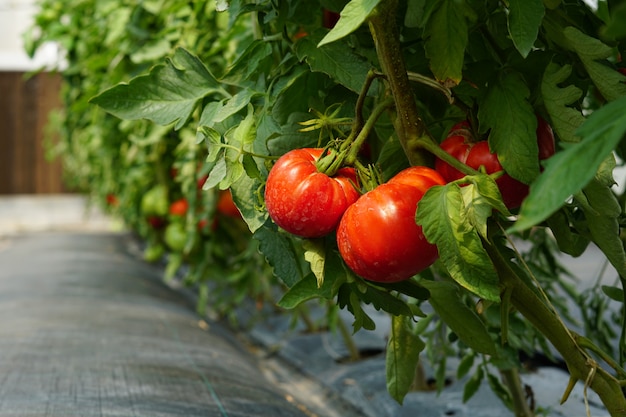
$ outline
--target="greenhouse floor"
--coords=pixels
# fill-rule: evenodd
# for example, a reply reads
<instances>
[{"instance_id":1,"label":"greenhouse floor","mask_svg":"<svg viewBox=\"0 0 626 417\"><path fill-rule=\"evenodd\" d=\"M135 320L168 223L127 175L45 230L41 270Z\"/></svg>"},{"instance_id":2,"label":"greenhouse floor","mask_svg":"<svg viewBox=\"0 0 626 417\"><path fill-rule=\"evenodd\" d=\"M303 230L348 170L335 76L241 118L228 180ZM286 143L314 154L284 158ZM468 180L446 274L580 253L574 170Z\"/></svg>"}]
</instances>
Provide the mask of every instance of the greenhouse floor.
<instances>
[{"instance_id":1,"label":"greenhouse floor","mask_svg":"<svg viewBox=\"0 0 626 417\"><path fill-rule=\"evenodd\" d=\"M0 417L58 416L163 417L167 416L350 417L456 416L483 417L512 415L496 398L485 382L470 402L462 403L464 381L455 381L455 361L449 361L450 385L441 392L411 392L401 406L391 399L385 388L385 345L389 319L372 311L377 327L375 332L358 332L354 339L366 358L356 362L345 362L346 348L335 333L305 333L290 327L290 318L278 314L252 320L245 306L237 314L251 325L244 331L235 331L225 323L195 314L193 300L187 292L162 283L162 267L145 264L138 255L137 242L115 221L88 206L80 195L32 197L28 196L0 197L0 410ZM582 417L586 415L581 383L563 406L557 404L567 384L567 374L559 368L542 366L523 375L524 383L532 387L535 403L552 416ZM592 256L571 267L579 274L586 267L590 275L598 270ZM592 417L607 416L595 396L589 392L590 410Z\"/></svg>"}]
</instances>

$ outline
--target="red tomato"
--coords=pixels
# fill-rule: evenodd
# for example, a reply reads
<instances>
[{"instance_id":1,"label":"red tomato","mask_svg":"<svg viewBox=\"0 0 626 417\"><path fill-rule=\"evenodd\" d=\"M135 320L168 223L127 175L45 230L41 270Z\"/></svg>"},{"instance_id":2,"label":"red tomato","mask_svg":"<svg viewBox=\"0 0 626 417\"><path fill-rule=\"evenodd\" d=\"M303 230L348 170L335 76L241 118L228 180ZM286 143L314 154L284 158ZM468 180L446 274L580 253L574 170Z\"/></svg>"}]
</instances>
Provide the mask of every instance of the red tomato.
<instances>
[{"instance_id":1,"label":"red tomato","mask_svg":"<svg viewBox=\"0 0 626 417\"><path fill-rule=\"evenodd\" d=\"M475 169L483 167L489 175L503 170L496 154L491 153L487 140L475 142L472 134L468 131L458 130L458 124L451 129L449 136L440 144L441 148L458 160ZM496 180L504 202L507 207L511 209L519 207L529 191L528 185L512 178L508 174L504 174ZM539 160L546 159L554 154L555 150L554 136L550 125L543 119L538 117L537 135ZM463 177L462 173L438 158L435 163L435 168L447 182L455 181Z\"/></svg>"},{"instance_id":2,"label":"red tomato","mask_svg":"<svg viewBox=\"0 0 626 417\"><path fill-rule=\"evenodd\" d=\"M358 275L368 280L379 282L395 282L405 280L430 266L439 257L436 246L428 242L424 236L421 227L415 223L415 215L418 203L429 188L435 185L444 185L446 181L435 171L426 167L410 167L400 172L386 183L381 185L361 196L358 201L349 207L344 214L337 229L337 242L340 253L346 264Z\"/></svg>"},{"instance_id":3,"label":"red tomato","mask_svg":"<svg viewBox=\"0 0 626 417\"><path fill-rule=\"evenodd\" d=\"M147 217L147 220L150 225L153 229L159 229L163 228L167 224L166 220L162 217L154 215L152 215Z\"/></svg>"},{"instance_id":4,"label":"red tomato","mask_svg":"<svg viewBox=\"0 0 626 417\"><path fill-rule=\"evenodd\" d=\"M110 193L106 195L106 201L107 205L113 207L117 207L119 204L119 200L115 194L112 194Z\"/></svg>"},{"instance_id":5,"label":"red tomato","mask_svg":"<svg viewBox=\"0 0 626 417\"><path fill-rule=\"evenodd\" d=\"M322 154L323 149L317 148L304 148L291 151L281 156L271 170L266 183L265 196L266 207L271 218L279 226L292 234L307 238L320 237L332 232L336 227L341 217L347 208L359 198L359 192L355 186L357 178L354 168L342 168L332 177L317 171L316 162Z\"/></svg>"},{"instance_id":6,"label":"red tomato","mask_svg":"<svg viewBox=\"0 0 626 417\"><path fill-rule=\"evenodd\" d=\"M323 21L322 23L324 28L333 29L340 17L340 14L326 9L323 9Z\"/></svg>"},{"instance_id":7,"label":"red tomato","mask_svg":"<svg viewBox=\"0 0 626 417\"><path fill-rule=\"evenodd\" d=\"M224 190L220 192L217 204L217 211L227 216L237 218L241 218L241 214L237 207L234 203L231 192L230 190Z\"/></svg>"},{"instance_id":8,"label":"red tomato","mask_svg":"<svg viewBox=\"0 0 626 417\"><path fill-rule=\"evenodd\" d=\"M189 207L188 201L184 198L182 198L175 201L170 204L169 211L170 215L175 216L185 216Z\"/></svg>"}]
</instances>

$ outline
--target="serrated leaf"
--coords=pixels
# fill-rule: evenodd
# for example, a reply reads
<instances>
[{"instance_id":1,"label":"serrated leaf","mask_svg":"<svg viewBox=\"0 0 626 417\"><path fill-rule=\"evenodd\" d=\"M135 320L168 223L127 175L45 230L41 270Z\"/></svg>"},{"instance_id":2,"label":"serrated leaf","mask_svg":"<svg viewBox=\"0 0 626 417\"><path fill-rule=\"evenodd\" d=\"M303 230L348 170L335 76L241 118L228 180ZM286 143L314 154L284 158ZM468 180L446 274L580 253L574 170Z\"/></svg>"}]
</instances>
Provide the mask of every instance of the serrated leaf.
<instances>
[{"instance_id":1,"label":"serrated leaf","mask_svg":"<svg viewBox=\"0 0 626 417\"><path fill-rule=\"evenodd\" d=\"M259 248L265 257L268 263L273 267L275 276L281 280L288 287L292 286L312 272L305 270L299 260L302 255L297 251L292 237L277 231L275 227L266 223L254 232L254 238L259 241Z\"/></svg>"},{"instance_id":2,"label":"serrated leaf","mask_svg":"<svg viewBox=\"0 0 626 417\"><path fill-rule=\"evenodd\" d=\"M586 69L594 84L600 92L608 101L612 101L626 95L626 84L624 83L625 77L617 71L599 61L610 57L613 53L613 49L599 40L588 35L573 27L568 27L563 30L564 35L568 41L570 49L576 52Z\"/></svg>"},{"instance_id":3,"label":"serrated leaf","mask_svg":"<svg viewBox=\"0 0 626 417\"><path fill-rule=\"evenodd\" d=\"M519 232L527 229L541 222L547 218L562 206L566 199L578 192L592 180L601 164L617 145L626 133L626 113L624 109L626 105L626 96L606 105L592 114L579 129L577 133L582 139L579 143L573 144L547 160L545 170L531 186L529 196L523 201L517 221L509 232Z\"/></svg>"},{"instance_id":4,"label":"serrated leaf","mask_svg":"<svg viewBox=\"0 0 626 417\"><path fill-rule=\"evenodd\" d=\"M258 209L258 191L261 186L260 180L244 175L236 181L232 183L230 188L234 203L241 213L243 219L246 223L250 231L253 233L263 226L269 216L266 210L262 210Z\"/></svg>"},{"instance_id":5,"label":"serrated leaf","mask_svg":"<svg viewBox=\"0 0 626 417\"><path fill-rule=\"evenodd\" d=\"M570 75L572 71L572 67L568 65L561 67L555 63L550 63L545 69L541 84L541 92L544 104L550 116L551 124L558 137L565 142L577 142L581 139L575 135L576 130L581 126L585 119L581 112L568 106L576 102L582 97L582 90L572 84L565 87L560 86Z\"/></svg>"},{"instance_id":6,"label":"serrated leaf","mask_svg":"<svg viewBox=\"0 0 626 417\"><path fill-rule=\"evenodd\" d=\"M511 215L504 204L498 187L495 181L489 175L480 175L464 177L468 184L461 188L464 204L466 208L465 212L469 222L478 232L484 239L487 239L487 220L491 215L494 208L498 210L505 215Z\"/></svg>"},{"instance_id":7,"label":"serrated leaf","mask_svg":"<svg viewBox=\"0 0 626 417\"><path fill-rule=\"evenodd\" d=\"M392 321L389 341L387 346L386 359L386 377L388 393L401 405L404 398L410 389L414 381L419 360L420 352L425 348L425 344L418 335L414 333L410 325L411 319L404 316L391 316Z\"/></svg>"},{"instance_id":8,"label":"serrated leaf","mask_svg":"<svg viewBox=\"0 0 626 417\"><path fill-rule=\"evenodd\" d=\"M539 173L537 137L536 133L537 121L533 108L528 100L530 91L519 73L510 72L489 85L486 96L481 100L478 115L481 132L490 131L489 140L490 149L497 154L500 162L505 171L512 177L524 183L531 183Z\"/></svg>"},{"instance_id":9,"label":"serrated leaf","mask_svg":"<svg viewBox=\"0 0 626 417\"><path fill-rule=\"evenodd\" d=\"M451 282L421 280L421 284L427 288L431 294L429 301L435 311L452 331L457 335L462 342L477 352L492 355L496 354L496 347L494 342L485 325L474 310L468 307L461 298L459 292L459 287Z\"/></svg>"},{"instance_id":10,"label":"serrated leaf","mask_svg":"<svg viewBox=\"0 0 626 417\"><path fill-rule=\"evenodd\" d=\"M311 275L309 275L300 280L285 292L277 304L279 307L287 309L292 309L304 302L321 296L321 292L317 285L315 277Z\"/></svg>"},{"instance_id":11,"label":"serrated leaf","mask_svg":"<svg viewBox=\"0 0 626 417\"><path fill-rule=\"evenodd\" d=\"M340 17L335 25L319 43L318 47L325 45L340 39L348 35L358 29L367 19L370 14L381 0L351 0L342 10L340 13Z\"/></svg>"},{"instance_id":12,"label":"serrated leaf","mask_svg":"<svg viewBox=\"0 0 626 417\"><path fill-rule=\"evenodd\" d=\"M370 69L370 64L362 57L358 55L346 44L342 42L336 42L322 46L318 48L314 40L316 34L312 34L302 39L296 44L296 53L299 60L306 60L312 71L325 73L335 81L343 85L354 92L359 93Z\"/></svg>"},{"instance_id":13,"label":"serrated leaf","mask_svg":"<svg viewBox=\"0 0 626 417\"><path fill-rule=\"evenodd\" d=\"M515 46L522 56L526 58L532 49L537 37L539 29L545 13L545 9L542 0L509 0L509 12L507 16L509 32Z\"/></svg>"},{"instance_id":14,"label":"serrated leaf","mask_svg":"<svg viewBox=\"0 0 626 417\"><path fill-rule=\"evenodd\" d=\"M350 286L351 290L348 300L348 307L349 311L353 314L354 318L353 327L354 334L362 328L368 330L375 330L375 322L365 312L361 306L361 302L352 285Z\"/></svg>"},{"instance_id":15,"label":"serrated leaf","mask_svg":"<svg viewBox=\"0 0 626 417\"><path fill-rule=\"evenodd\" d=\"M215 113L212 119L212 123L219 123L237 113L247 106L248 106L252 98L259 93L249 89L245 89L232 97L224 101L224 103Z\"/></svg>"},{"instance_id":16,"label":"serrated leaf","mask_svg":"<svg viewBox=\"0 0 626 417\"><path fill-rule=\"evenodd\" d=\"M379 290L371 286L367 287L366 291L360 295L362 301L363 301L367 304L371 304L377 310L382 310L394 315L412 316L412 312L406 303L388 292Z\"/></svg>"},{"instance_id":17,"label":"serrated leaf","mask_svg":"<svg viewBox=\"0 0 626 417\"><path fill-rule=\"evenodd\" d=\"M452 277L456 281L462 286L483 299L499 302L500 296L499 282L495 269L482 245L478 232L471 224L467 216L460 187L456 184L452 183L445 186L436 186L429 189L419 203L416 215L416 222L422 226L424 234L428 241L437 244L441 260Z\"/></svg>"},{"instance_id":18,"label":"serrated leaf","mask_svg":"<svg viewBox=\"0 0 626 417\"><path fill-rule=\"evenodd\" d=\"M271 43L263 40L255 40L248 46L244 52L239 55L236 61L231 67L226 75L220 79L222 82L233 85L250 87L256 85L258 79L264 77L270 68L274 58Z\"/></svg>"},{"instance_id":19,"label":"serrated leaf","mask_svg":"<svg viewBox=\"0 0 626 417\"><path fill-rule=\"evenodd\" d=\"M620 227L618 219L621 214L621 208L616 196L610 188L594 179L582 190L582 194L576 194L575 199L582 205L590 232L592 236L594 243L598 246L621 277L626 277L626 253L620 235Z\"/></svg>"},{"instance_id":20,"label":"serrated leaf","mask_svg":"<svg viewBox=\"0 0 626 417\"><path fill-rule=\"evenodd\" d=\"M257 164L257 163L252 155L247 153L242 156L242 164L247 176L253 179L262 180L261 173Z\"/></svg>"},{"instance_id":21,"label":"serrated leaf","mask_svg":"<svg viewBox=\"0 0 626 417\"><path fill-rule=\"evenodd\" d=\"M318 288L322 286L324 282L325 254L325 247L322 240L316 240L311 239L303 241L304 254L304 258L310 265L312 271L316 278Z\"/></svg>"},{"instance_id":22,"label":"serrated leaf","mask_svg":"<svg viewBox=\"0 0 626 417\"><path fill-rule=\"evenodd\" d=\"M167 59L165 64L153 67L149 74L136 77L127 84L119 84L93 97L90 101L119 118L131 120L148 119L158 124L165 125L176 122L175 129L179 129L186 124L194 110L202 99L211 94L221 91L219 84L199 59L182 48L178 48L170 59Z\"/></svg>"},{"instance_id":23,"label":"serrated leaf","mask_svg":"<svg viewBox=\"0 0 626 417\"><path fill-rule=\"evenodd\" d=\"M468 19L471 15L471 10L463 0L439 0L437 6L433 11L426 23L424 31L426 54L430 62L430 67L436 79L448 85L456 85L461 82L465 51L468 41Z\"/></svg>"}]
</instances>

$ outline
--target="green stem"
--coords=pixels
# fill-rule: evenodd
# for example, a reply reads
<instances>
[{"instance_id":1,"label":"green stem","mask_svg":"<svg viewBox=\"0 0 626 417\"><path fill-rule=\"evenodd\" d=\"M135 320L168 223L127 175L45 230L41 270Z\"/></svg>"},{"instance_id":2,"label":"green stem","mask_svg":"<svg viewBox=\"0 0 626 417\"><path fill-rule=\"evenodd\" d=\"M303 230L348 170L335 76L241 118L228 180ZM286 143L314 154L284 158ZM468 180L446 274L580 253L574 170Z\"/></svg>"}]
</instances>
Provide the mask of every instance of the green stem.
<instances>
[{"instance_id":1,"label":"green stem","mask_svg":"<svg viewBox=\"0 0 626 417\"><path fill-rule=\"evenodd\" d=\"M401 49L396 19L398 0L386 0L378 5L376 11L370 16L369 25L375 44L376 50L382 71L385 76L395 102L396 116L393 121L398 138L411 165L417 165L432 166L432 156L416 143L420 140L434 140L429 136L422 119L420 119L412 89L409 80Z\"/></svg>"},{"instance_id":2,"label":"green stem","mask_svg":"<svg viewBox=\"0 0 626 417\"><path fill-rule=\"evenodd\" d=\"M393 105L393 101L391 98L387 98L375 106L371 114L361 129L356 137L351 143L347 140L346 142L349 146L347 154L344 161L346 165L351 166L354 164L357 159L358 153L360 149L365 142L372 131L378 119L386 109Z\"/></svg>"},{"instance_id":3,"label":"green stem","mask_svg":"<svg viewBox=\"0 0 626 417\"><path fill-rule=\"evenodd\" d=\"M348 350L350 359L352 361L358 361L360 358L360 353L358 348L355 342L346 325L340 317L337 320L337 326L341 334L343 340Z\"/></svg>"},{"instance_id":4,"label":"green stem","mask_svg":"<svg viewBox=\"0 0 626 417\"><path fill-rule=\"evenodd\" d=\"M594 377L589 381L589 385L598 395L612 417L626 417L626 400L619 381L595 363L577 343L573 335L563 322L533 289L525 283L509 265L497 249L489 242L484 242L484 246L496 268L503 288L510 288L511 294L511 304L539 331L547 338L561 355L566 363L571 376L575 380L584 381L595 371Z\"/></svg>"},{"instance_id":5,"label":"green stem","mask_svg":"<svg viewBox=\"0 0 626 417\"><path fill-rule=\"evenodd\" d=\"M418 147L427 151L436 157L436 158L440 159L460 172L466 175L476 175L480 172L476 170L463 163L449 154L445 151L437 144L432 140L425 140L421 138L415 143Z\"/></svg>"},{"instance_id":6,"label":"green stem","mask_svg":"<svg viewBox=\"0 0 626 417\"><path fill-rule=\"evenodd\" d=\"M511 393L513 405L514 413L516 417L532 417L536 416L526 400L526 395L520 379L518 368L510 368L512 369L501 370L500 372L506 385Z\"/></svg>"},{"instance_id":7,"label":"green stem","mask_svg":"<svg viewBox=\"0 0 626 417\"><path fill-rule=\"evenodd\" d=\"M408 77L410 81L417 82L430 87L440 92L445 95L449 103L453 105L454 99L451 90L438 82L434 79L423 75L418 73L408 71Z\"/></svg>"}]
</instances>

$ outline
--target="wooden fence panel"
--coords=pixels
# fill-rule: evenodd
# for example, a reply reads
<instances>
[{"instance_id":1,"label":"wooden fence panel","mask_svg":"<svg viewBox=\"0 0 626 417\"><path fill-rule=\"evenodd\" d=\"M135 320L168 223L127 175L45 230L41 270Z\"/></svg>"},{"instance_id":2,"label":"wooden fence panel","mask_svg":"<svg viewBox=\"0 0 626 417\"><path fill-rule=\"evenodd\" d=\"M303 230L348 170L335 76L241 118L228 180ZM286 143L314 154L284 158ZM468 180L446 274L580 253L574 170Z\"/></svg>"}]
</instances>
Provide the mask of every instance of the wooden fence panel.
<instances>
[{"instance_id":1,"label":"wooden fence panel","mask_svg":"<svg viewBox=\"0 0 626 417\"><path fill-rule=\"evenodd\" d=\"M42 194L68 192L62 181L62 165L59 159L51 162L47 158L44 144L45 130L50 110L61 106L59 95L61 84L61 77L55 74L43 73L27 79L22 72L0 72L0 194Z\"/></svg>"}]
</instances>

